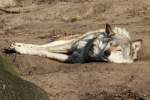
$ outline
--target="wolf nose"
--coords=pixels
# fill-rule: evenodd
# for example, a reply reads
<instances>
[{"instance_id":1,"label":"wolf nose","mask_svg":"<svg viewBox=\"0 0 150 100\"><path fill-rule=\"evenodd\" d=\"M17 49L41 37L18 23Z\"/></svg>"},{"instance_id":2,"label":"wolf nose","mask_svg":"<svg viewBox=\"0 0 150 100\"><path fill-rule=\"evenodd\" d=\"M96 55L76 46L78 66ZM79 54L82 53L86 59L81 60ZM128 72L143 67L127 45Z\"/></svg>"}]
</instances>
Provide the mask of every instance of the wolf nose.
<instances>
[{"instance_id":1,"label":"wolf nose","mask_svg":"<svg viewBox=\"0 0 150 100\"><path fill-rule=\"evenodd\" d=\"M104 55L108 57L111 53L110 50L106 50L105 52L104 50Z\"/></svg>"}]
</instances>

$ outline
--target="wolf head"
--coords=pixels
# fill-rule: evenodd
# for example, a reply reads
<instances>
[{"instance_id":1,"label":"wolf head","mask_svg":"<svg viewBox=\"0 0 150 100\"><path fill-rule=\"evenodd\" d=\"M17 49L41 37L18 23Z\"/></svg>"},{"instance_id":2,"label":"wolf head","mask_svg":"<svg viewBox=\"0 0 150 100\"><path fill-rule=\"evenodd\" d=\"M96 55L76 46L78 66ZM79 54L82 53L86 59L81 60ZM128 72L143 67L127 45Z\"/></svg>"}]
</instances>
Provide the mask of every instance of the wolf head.
<instances>
[{"instance_id":1,"label":"wolf head","mask_svg":"<svg viewBox=\"0 0 150 100\"><path fill-rule=\"evenodd\" d=\"M128 32L124 29L116 27L112 29L110 25L108 24L106 24L105 30L104 34L105 32L105 37L107 41L102 41L102 45L103 44L106 46L104 47L103 45L103 49L101 54L101 58L102 60L116 63L131 63L135 60L138 59L138 52L140 51L142 43L142 40L140 39L132 41L130 36L129 32Z\"/></svg>"}]
</instances>

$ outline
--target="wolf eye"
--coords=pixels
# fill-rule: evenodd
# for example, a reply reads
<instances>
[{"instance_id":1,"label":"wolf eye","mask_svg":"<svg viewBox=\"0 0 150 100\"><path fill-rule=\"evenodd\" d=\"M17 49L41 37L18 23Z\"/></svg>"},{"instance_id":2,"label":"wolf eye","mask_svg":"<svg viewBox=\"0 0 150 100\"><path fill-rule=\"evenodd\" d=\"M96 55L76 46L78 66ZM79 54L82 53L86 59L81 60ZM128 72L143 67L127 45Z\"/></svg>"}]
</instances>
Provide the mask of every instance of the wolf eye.
<instances>
[{"instance_id":1,"label":"wolf eye","mask_svg":"<svg viewBox=\"0 0 150 100\"><path fill-rule=\"evenodd\" d=\"M120 51L121 53L122 49L118 49L115 51Z\"/></svg>"},{"instance_id":2,"label":"wolf eye","mask_svg":"<svg viewBox=\"0 0 150 100\"><path fill-rule=\"evenodd\" d=\"M117 47L119 45L115 42L112 42L111 41L110 46Z\"/></svg>"}]
</instances>

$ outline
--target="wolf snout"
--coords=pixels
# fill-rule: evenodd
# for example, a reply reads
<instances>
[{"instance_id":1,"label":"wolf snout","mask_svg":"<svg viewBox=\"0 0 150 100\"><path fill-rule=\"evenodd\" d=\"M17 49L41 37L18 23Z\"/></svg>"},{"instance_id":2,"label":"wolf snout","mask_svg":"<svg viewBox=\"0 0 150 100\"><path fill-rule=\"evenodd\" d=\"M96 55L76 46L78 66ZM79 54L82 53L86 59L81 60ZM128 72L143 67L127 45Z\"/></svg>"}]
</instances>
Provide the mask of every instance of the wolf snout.
<instances>
[{"instance_id":1,"label":"wolf snout","mask_svg":"<svg viewBox=\"0 0 150 100\"><path fill-rule=\"evenodd\" d=\"M110 56L111 52L110 50L106 50L105 49L104 54L106 57Z\"/></svg>"}]
</instances>

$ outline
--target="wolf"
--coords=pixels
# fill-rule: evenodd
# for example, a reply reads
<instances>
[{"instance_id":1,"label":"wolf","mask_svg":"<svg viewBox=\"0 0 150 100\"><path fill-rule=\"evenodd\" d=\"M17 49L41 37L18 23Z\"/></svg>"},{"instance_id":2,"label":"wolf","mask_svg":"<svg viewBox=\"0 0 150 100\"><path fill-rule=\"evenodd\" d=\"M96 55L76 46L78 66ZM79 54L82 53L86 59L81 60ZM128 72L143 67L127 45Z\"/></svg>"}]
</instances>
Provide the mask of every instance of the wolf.
<instances>
[{"instance_id":1,"label":"wolf","mask_svg":"<svg viewBox=\"0 0 150 100\"><path fill-rule=\"evenodd\" d=\"M138 52L140 51L142 44L142 39L133 40L132 41L129 33L126 29L118 27L113 27L113 28L108 24L107 23L105 27L106 28L93 31L90 31L81 35L68 39L59 39L49 43L41 45L18 43L16 42L11 44L10 49L16 52L16 53L23 54L35 55L45 57L56 60L61 62L70 63L79 63L94 62L92 61L99 62L103 62L122 63L131 63L138 59Z\"/></svg>"}]
</instances>

